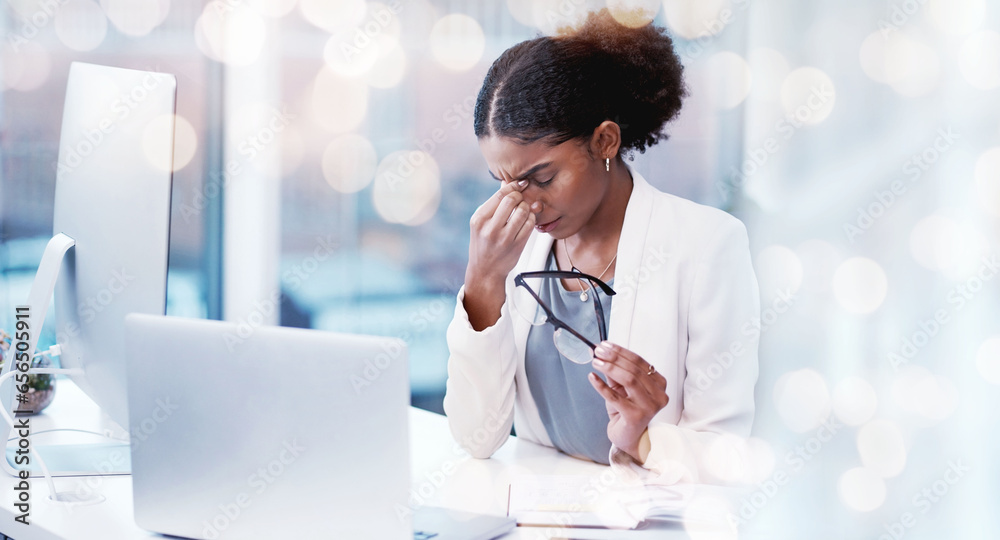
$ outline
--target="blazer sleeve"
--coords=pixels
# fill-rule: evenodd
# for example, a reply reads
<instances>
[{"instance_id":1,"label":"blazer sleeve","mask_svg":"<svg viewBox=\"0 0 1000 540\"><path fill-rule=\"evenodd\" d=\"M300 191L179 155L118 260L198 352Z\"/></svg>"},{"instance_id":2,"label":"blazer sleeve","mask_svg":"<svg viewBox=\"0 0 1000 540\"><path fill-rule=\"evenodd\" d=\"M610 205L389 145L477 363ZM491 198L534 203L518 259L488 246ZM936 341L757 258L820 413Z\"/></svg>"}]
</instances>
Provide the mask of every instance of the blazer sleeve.
<instances>
[{"instance_id":1,"label":"blazer sleeve","mask_svg":"<svg viewBox=\"0 0 1000 540\"><path fill-rule=\"evenodd\" d=\"M450 354L444 408L453 437L463 449L475 458L488 458L508 440L514 417L515 389L515 375L517 356L507 302L501 307L501 318L492 326L478 332L473 329L464 306L464 285L459 291L454 316L447 330L447 341Z\"/></svg>"},{"instance_id":2,"label":"blazer sleeve","mask_svg":"<svg viewBox=\"0 0 1000 540\"><path fill-rule=\"evenodd\" d=\"M650 451L643 465L638 464L626 453L612 446L610 459L612 467L625 478L650 484L697 483L728 483L739 480L748 463L746 450L754 415L754 389L758 375L758 353L759 329L754 322L761 316L758 285L752 266L746 229L740 220L727 216L705 247L702 258L696 266L687 314L688 342L683 385L683 410L677 424L655 418L649 424Z\"/></svg>"}]
</instances>

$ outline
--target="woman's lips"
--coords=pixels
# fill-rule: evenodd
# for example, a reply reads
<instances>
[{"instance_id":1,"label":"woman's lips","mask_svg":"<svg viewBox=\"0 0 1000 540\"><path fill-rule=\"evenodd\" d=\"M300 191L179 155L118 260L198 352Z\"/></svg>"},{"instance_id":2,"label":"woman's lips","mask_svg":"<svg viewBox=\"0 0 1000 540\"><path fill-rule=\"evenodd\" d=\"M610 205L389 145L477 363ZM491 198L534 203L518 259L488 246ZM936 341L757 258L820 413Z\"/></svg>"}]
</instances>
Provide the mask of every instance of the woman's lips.
<instances>
[{"instance_id":1,"label":"woman's lips","mask_svg":"<svg viewBox=\"0 0 1000 540\"><path fill-rule=\"evenodd\" d=\"M547 223L536 225L536 228L539 232L546 233L554 229L557 224L561 218L561 217Z\"/></svg>"}]
</instances>

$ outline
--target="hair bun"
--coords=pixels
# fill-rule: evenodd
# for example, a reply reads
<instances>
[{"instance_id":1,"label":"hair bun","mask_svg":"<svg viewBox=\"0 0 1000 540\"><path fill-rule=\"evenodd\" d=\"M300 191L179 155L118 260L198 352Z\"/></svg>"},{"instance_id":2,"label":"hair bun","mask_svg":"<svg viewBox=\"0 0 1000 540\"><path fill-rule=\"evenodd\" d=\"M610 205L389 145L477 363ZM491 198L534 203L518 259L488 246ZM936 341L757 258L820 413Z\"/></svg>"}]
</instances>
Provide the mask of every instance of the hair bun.
<instances>
[{"instance_id":1,"label":"hair bun","mask_svg":"<svg viewBox=\"0 0 1000 540\"><path fill-rule=\"evenodd\" d=\"M477 100L475 127L477 137L492 134L513 137L526 142L548 138L555 144L579 137L588 137L602 121L611 120L619 124L622 131L621 151L626 154L634 150L642 151L669 136L663 131L666 123L675 118L687 93L683 83L683 67L673 48L673 43L665 29L648 24L634 28L619 24L606 8L591 13L579 28L551 37L543 36L517 44L503 53L491 67Z\"/></svg>"}]
</instances>

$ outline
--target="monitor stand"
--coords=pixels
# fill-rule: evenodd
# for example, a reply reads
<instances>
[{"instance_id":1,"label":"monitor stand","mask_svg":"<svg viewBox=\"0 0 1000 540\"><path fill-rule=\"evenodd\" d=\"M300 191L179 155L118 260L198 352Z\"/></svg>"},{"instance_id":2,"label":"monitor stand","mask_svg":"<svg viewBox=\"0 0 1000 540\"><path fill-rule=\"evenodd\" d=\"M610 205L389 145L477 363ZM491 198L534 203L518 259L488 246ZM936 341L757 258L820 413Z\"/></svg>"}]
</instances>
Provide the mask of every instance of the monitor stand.
<instances>
[{"instance_id":1,"label":"monitor stand","mask_svg":"<svg viewBox=\"0 0 1000 540\"><path fill-rule=\"evenodd\" d=\"M127 442L106 442L88 444L36 445L32 440L38 435L30 435L32 455L28 468L16 463L18 444L17 432L4 419L0 419L0 435L5 443L4 459L0 459L0 465L10 476L19 477L23 469L30 477L49 476L90 476L130 474L130 448ZM58 233L48 242L30 291L27 304L30 308L28 320L29 327L28 351L35 351L39 333L52 298L63 259L70 248L75 245L74 239L62 233ZM15 417L15 386L10 374L15 362L5 360L0 376L9 378L0 383L0 404L14 423L21 417ZM28 373L40 374L44 373L55 374L61 373L82 374L78 369L32 368ZM93 497L86 498L72 502L92 502ZM13 346L10 352L12 357L15 350Z\"/></svg>"}]
</instances>

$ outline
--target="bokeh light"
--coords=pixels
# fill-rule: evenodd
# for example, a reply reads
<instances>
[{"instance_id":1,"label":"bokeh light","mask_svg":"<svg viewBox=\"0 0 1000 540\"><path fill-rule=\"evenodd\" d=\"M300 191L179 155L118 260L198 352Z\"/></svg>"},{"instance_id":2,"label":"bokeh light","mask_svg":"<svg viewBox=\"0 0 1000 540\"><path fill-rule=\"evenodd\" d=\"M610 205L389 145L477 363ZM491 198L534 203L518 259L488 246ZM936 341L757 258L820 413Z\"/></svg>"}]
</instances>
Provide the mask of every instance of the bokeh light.
<instances>
[{"instance_id":1,"label":"bokeh light","mask_svg":"<svg viewBox=\"0 0 1000 540\"><path fill-rule=\"evenodd\" d=\"M901 32L892 32L886 35L878 31L872 33L863 41L859 53L862 69L869 77L878 82L889 85L901 95L912 97L927 94L935 88L940 78L940 59L935 50L923 43L909 38Z\"/></svg>"},{"instance_id":2,"label":"bokeh light","mask_svg":"<svg viewBox=\"0 0 1000 540\"><path fill-rule=\"evenodd\" d=\"M191 124L183 116L166 114L158 116L149 122L143 131L143 149L147 159L158 169L166 171L176 171L182 169L190 163L197 150L198 139L195 131ZM162 134L173 127L173 153L172 157L163 143Z\"/></svg>"},{"instance_id":3,"label":"bokeh light","mask_svg":"<svg viewBox=\"0 0 1000 540\"><path fill-rule=\"evenodd\" d=\"M312 119L321 126L332 133L343 133L351 131L358 127L364 119L367 113L368 103L368 87L363 81L345 78L338 75L328 68L324 66L318 74L313 84L310 103L312 113Z\"/></svg>"},{"instance_id":4,"label":"bokeh light","mask_svg":"<svg viewBox=\"0 0 1000 540\"><path fill-rule=\"evenodd\" d=\"M685 39L691 40L699 37L717 35L727 26L723 16L723 10L730 9L730 2L726 0L664 0L664 15L667 26L673 33ZM731 15L728 21L732 20Z\"/></svg>"},{"instance_id":5,"label":"bokeh light","mask_svg":"<svg viewBox=\"0 0 1000 540\"><path fill-rule=\"evenodd\" d=\"M726 483L741 482L750 472L752 466L746 440L729 434L720 434L709 443L702 457L706 469L712 472L715 477Z\"/></svg>"},{"instance_id":6,"label":"bokeh light","mask_svg":"<svg viewBox=\"0 0 1000 540\"><path fill-rule=\"evenodd\" d=\"M381 53L373 67L368 73L365 79L368 84L375 88L391 88L400 84L406 73L407 62L405 54L402 47L396 46L390 49L387 53Z\"/></svg>"},{"instance_id":7,"label":"bokeh light","mask_svg":"<svg viewBox=\"0 0 1000 540\"><path fill-rule=\"evenodd\" d=\"M400 223L413 226L423 224L434 216L440 203L441 191L440 169L431 155L421 151L397 151L388 155L380 162L376 172L373 193L374 205L380 216L389 223Z\"/></svg>"},{"instance_id":8,"label":"bokeh light","mask_svg":"<svg viewBox=\"0 0 1000 540\"><path fill-rule=\"evenodd\" d=\"M978 370L984 379L990 383L1000 385L1000 336L996 336L986 339L978 349L976 355L976 365Z\"/></svg>"},{"instance_id":9,"label":"bokeh light","mask_svg":"<svg viewBox=\"0 0 1000 540\"><path fill-rule=\"evenodd\" d=\"M378 60L380 53L380 48L378 42L371 40L361 47L352 43L353 39L348 38L342 34L331 36L324 48L323 57L328 67L340 76L349 77L358 77L367 73Z\"/></svg>"},{"instance_id":10,"label":"bokeh light","mask_svg":"<svg viewBox=\"0 0 1000 540\"><path fill-rule=\"evenodd\" d=\"M860 257L853 257L840 264L834 274L832 284L834 295L840 305L849 312L859 314L873 313L882 304L887 293L888 283L886 275L880 265L871 259Z\"/></svg>"},{"instance_id":11,"label":"bokeh light","mask_svg":"<svg viewBox=\"0 0 1000 540\"><path fill-rule=\"evenodd\" d=\"M825 381L819 373L810 369L800 369L783 374L776 382L773 391L773 398L777 411L788 428L797 433L803 433L818 428L825 419L829 418L832 409L830 395Z\"/></svg>"},{"instance_id":12,"label":"bokeh light","mask_svg":"<svg viewBox=\"0 0 1000 540\"><path fill-rule=\"evenodd\" d=\"M921 425L928 426L945 419L955 411L958 405L958 391L950 380L941 376L936 376L923 366L905 365L899 371L891 386L891 394L894 400L901 409L918 415L925 420Z\"/></svg>"},{"instance_id":13,"label":"bokeh light","mask_svg":"<svg viewBox=\"0 0 1000 540\"><path fill-rule=\"evenodd\" d=\"M820 69L812 67L802 67L790 72L783 82L780 91L781 101L786 114L792 119L800 124L811 125L820 123L830 115L836 102L836 91L832 79Z\"/></svg>"},{"instance_id":14,"label":"bokeh light","mask_svg":"<svg viewBox=\"0 0 1000 540\"><path fill-rule=\"evenodd\" d=\"M118 30L127 35L135 37L145 36L158 26L163 23L169 13L171 5L170 0L101 0L101 5L108 18Z\"/></svg>"},{"instance_id":15,"label":"bokeh light","mask_svg":"<svg viewBox=\"0 0 1000 540\"><path fill-rule=\"evenodd\" d=\"M855 376L849 376L840 381L836 386L833 393L833 410L838 420L847 425L856 426L866 423L875 415L878 405L877 393L872 385L865 379Z\"/></svg>"},{"instance_id":16,"label":"bokeh light","mask_svg":"<svg viewBox=\"0 0 1000 540\"><path fill-rule=\"evenodd\" d=\"M789 63L783 54L775 49L764 47L758 47L751 50L747 56L747 61L751 71L752 77L751 91L755 99L776 102L780 101L780 93L781 85L791 70Z\"/></svg>"},{"instance_id":17,"label":"bokeh light","mask_svg":"<svg viewBox=\"0 0 1000 540\"><path fill-rule=\"evenodd\" d=\"M931 270L938 271L951 278L964 279L974 272L981 264L981 258L988 252L988 240L969 222L959 223L947 216L937 213L920 220L913 228L910 235L910 251L916 261L921 265Z\"/></svg>"},{"instance_id":18,"label":"bokeh light","mask_svg":"<svg viewBox=\"0 0 1000 540\"><path fill-rule=\"evenodd\" d=\"M845 506L860 512L869 512L878 508L884 503L886 494L886 486L884 480L874 472L864 467L857 467L844 472L838 480L838 493Z\"/></svg>"},{"instance_id":19,"label":"bokeh light","mask_svg":"<svg viewBox=\"0 0 1000 540\"><path fill-rule=\"evenodd\" d=\"M266 26L263 18L256 10L244 5L220 7L221 0L215 0L206 6L195 25L195 43L204 55L214 60L238 66L249 65L256 61L262 52L267 37Z\"/></svg>"},{"instance_id":20,"label":"bokeh light","mask_svg":"<svg viewBox=\"0 0 1000 540\"><path fill-rule=\"evenodd\" d=\"M327 183L336 190L343 193L354 193L364 188L374 179L378 162L375 148L367 138L357 134L347 134L336 138L329 143L324 151L322 158L322 170Z\"/></svg>"},{"instance_id":21,"label":"bokeh light","mask_svg":"<svg viewBox=\"0 0 1000 540\"><path fill-rule=\"evenodd\" d=\"M356 26L362 22L366 13L366 4L364 0L339 0L335 1L325 0L299 0L299 6L302 16L310 23L328 32L335 33Z\"/></svg>"},{"instance_id":22,"label":"bokeh light","mask_svg":"<svg viewBox=\"0 0 1000 540\"><path fill-rule=\"evenodd\" d=\"M985 0L928 0L924 8L927 12L927 17L935 27L946 34L955 35L964 35L973 31L981 25L986 13L986 5Z\"/></svg>"},{"instance_id":23,"label":"bokeh light","mask_svg":"<svg viewBox=\"0 0 1000 540\"><path fill-rule=\"evenodd\" d=\"M265 16L273 18L277 18L282 17L290 13L296 6L298 0L248 0L248 5L252 7L260 13Z\"/></svg>"},{"instance_id":24,"label":"bokeh light","mask_svg":"<svg viewBox=\"0 0 1000 540\"><path fill-rule=\"evenodd\" d=\"M620 24L627 27L634 28L642 27L653 21L660 9L661 5L661 0L606 0L606 4L609 11L613 18Z\"/></svg>"},{"instance_id":25,"label":"bokeh light","mask_svg":"<svg viewBox=\"0 0 1000 540\"><path fill-rule=\"evenodd\" d=\"M1000 216L1000 147L993 147L983 152L976 161L974 176L976 184L977 200L993 215Z\"/></svg>"},{"instance_id":26,"label":"bokeh light","mask_svg":"<svg viewBox=\"0 0 1000 540\"><path fill-rule=\"evenodd\" d=\"M534 2L531 0L506 0L507 9L511 13L512 17L520 23L526 26L535 26L534 12L533 8Z\"/></svg>"},{"instance_id":27,"label":"bokeh light","mask_svg":"<svg viewBox=\"0 0 1000 540\"><path fill-rule=\"evenodd\" d=\"M960 71L965 79L974 87L981 90L990 90L1000 87L1000 34L994 31L982 31L971 36L964 42L959 52L958 63Z\"/></svg>"},{"instance_id":28,"label":"bokeh light","mask_svg":"<svg viewBox=\"0 0 1000 540\"><path fill-rule=\"evenodd\" d=\"M430 47L432 55L436 61L446 68L455 71L464 71L476 65L482 57L485 47L485 37L482 29L477 21L466 15L460 14L451 14L443 17L436 22L431 32L430 41Z\"/></svg>"},{"instance_id":29,"label":"bokeh light","mask_svg":"<svg viewBox=\"0 0 1000 540\"><path fill-rule=\"evenodd\" d=\"M856 442L861 461L868 470L884 478L894 477L901 473L905 467L907 459L907 453L903 435L898 426L890 421L879 419L867 423L858 430Z\"/></svg>"},{"instance_id":30,"label":"bokeh light","mask_svg":"<svg viewBox=\"0 0 1000 540\"><path fill-rule=\"evenodd\" d=\"M92 0L70 0L61 6L55 15L54 23L56 34L61 42L69 48L78 51L89 51L94 49L102 43L106 35L108 21L102 8Z\"/></svg>"},{"instance_id":31,"label":"bokeh light","mask_svg":"<svg viewBox=\"0 0 1000 540\"><path fill-rule=\"evenodd\" d=\"M4 87L24 92L34 90L42 86L50 76L51 62L49 53L40 45L33 41L18 43L16 50L8 41L1 44L3 66L2 73Z\"/></svg>"},{"instance_id":32,"label":"bokeh light","mask_svg":"<svg viewBox=\"0 0 1000 540\"><path fill-rule=\"evenodd\" d=\"M750 91L752 79L749 65L740 55L728 51L724 51L712 55L707 62L707 67L711 83L709 89L712 95L710 101L722 109L731 109L742 103L746 98Z\"/></svg>"},{"instance_id":33,"label":"bokeh light","mask_svg":"<svg viewBox=\"0 0 1000 540\"><path fill-rule=\"evenodd\" d=\"M369 81L377 81L372 85L384 88L394 86L402 76L402 70L405 65L405 56L400 45L400 38L402 31L400 21L391 7L377 2L370 2L368 6L368 16L356 27L349 31L339 32L332 35L327 42L324 49L324 60L333 71L344 77L367 77ZM371 72L376 69L380 70L376 75Z\"/></svg>"}]
</instances>

